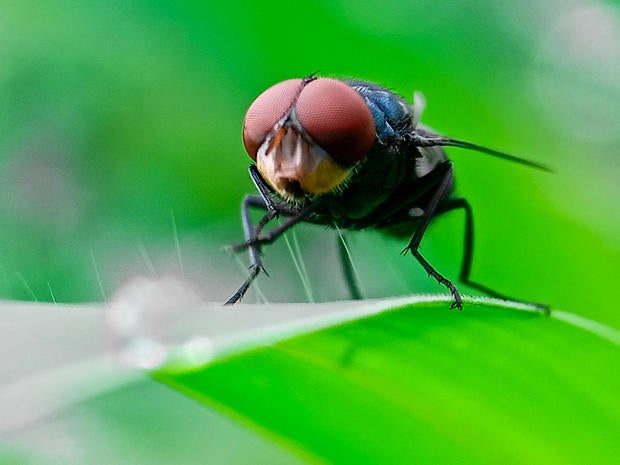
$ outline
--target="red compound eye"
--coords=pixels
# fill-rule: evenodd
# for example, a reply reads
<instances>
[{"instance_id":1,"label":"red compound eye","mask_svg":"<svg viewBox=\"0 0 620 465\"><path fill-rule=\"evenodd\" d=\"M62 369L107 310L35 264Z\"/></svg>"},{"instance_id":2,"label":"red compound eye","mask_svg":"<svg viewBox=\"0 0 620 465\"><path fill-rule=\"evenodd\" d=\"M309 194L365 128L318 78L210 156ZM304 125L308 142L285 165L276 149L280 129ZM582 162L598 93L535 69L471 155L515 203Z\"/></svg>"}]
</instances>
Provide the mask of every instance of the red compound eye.
<instances>
[{"instance_id":1,"label":"red compound eye","mask_svg":"<svg viewBox=\"0 0 620 465\"><path fill-rule=\"evenodd\" d=\"M295 101L299 94L303 88L303 79L291 79L279 83L271 87L266 90L256 98L249 108L246 114L243 127L243 142L247 152L252 159L256 160L257 153L258 149L265 139L267 135L278 121L285 114Z\"/></svg>"},{"instance_id":2,"label":"red compound eye","mask_svg":"<svg viewBox=\"0 0 620 465\"><path fill-rule=\"evenodd\" d=\"M350 87L338 80L329 78L318 78L304 85L303 79L293 79L281 82L271 87L258 96L246 113L243 129L243 140L246 150L252 159L256 160L258 149L279 119L295 104L299 122L312 138L338 162L345 166L351 166L366 157L375 140L375 125L370 111L361 97Z\"/></svg>"},{"instance_id":3,"label":"red compound eye","mask_svg":"<svg viewBox=\"0 0 620 465\"><path fill-rule=\"evenodd\" d=\"M319 78L307 84L303 89L297 100L296 110L299 121L304 128L321 147L325 150L337 161L343 165L350 166L366 157L375 140L375 128L374 121L370 112L362 97L352 88L340 81L328 78Z\"/></svg>"}]
</instances>

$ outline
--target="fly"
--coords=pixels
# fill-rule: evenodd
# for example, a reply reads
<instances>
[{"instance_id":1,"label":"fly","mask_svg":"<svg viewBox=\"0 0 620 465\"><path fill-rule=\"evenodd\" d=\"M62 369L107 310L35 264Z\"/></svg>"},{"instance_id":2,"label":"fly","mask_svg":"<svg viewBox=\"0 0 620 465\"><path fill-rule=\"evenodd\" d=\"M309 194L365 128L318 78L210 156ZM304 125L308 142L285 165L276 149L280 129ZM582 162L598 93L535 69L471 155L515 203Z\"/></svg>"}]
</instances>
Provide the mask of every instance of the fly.
<instances>
[{"instance_id":1,"label":"fly","mask_svg":"<svg viewBox=\"0 0 620 465\"><path fill-rule=\"evenodd\" d=\"M495 291L470 280L473 249L473 220L471 207L466 199L453 196L453 167L442 146L453 146L473 150L546 171L551 171L541 164L467 142L439 135L418 122L425 103L418 93L412 106L397 94L378 85L364 81L312 77L292 79L274 85L258 96L247 111L243 128L243 141L246 150L255 163L248 168L259 195L245 195L241 208L245 242L233 246L234 250L248 250L251 265L248 278L226 303L233 304L240 300L263 268L260 252L261 247L274 241L284 232L301 221L352 230L375 228L394 233L408 227L409 242L401 253L411 253L427 273L448 289L453 299L451 308L462 309L462 298L455 285L435 269L420 253L419 247L432 218L453 210L463 209L465 213L464 253L459 277L461 281L489 295L503 297ZM359 288L347 260L342 261L352 298L360 298ZM250 208L258 208L267 212L255 225L250 218ZM262 231L270 221L281 216L285 221L268 231Z\"/></svg>"}]
</instances>

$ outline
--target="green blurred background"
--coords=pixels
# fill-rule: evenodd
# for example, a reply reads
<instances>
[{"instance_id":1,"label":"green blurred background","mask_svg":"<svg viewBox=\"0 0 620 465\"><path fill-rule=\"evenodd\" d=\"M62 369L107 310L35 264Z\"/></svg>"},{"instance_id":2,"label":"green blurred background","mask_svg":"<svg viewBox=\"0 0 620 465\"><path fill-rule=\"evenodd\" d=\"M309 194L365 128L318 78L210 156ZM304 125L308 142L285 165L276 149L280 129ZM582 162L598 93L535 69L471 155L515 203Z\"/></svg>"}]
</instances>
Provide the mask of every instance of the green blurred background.
<instances>
[{"instance_id":1,"label":"green blurred background","mask_svg":"<svg viewBox=\"0 0 620 465\"><path fill-rule=\"evenodd\" d=\"M474 206L476 238L473 278L512 296L543 302L620 327L617 299L620 262L620 217L616 203L620 189L620 10L617 3L557 0L375 1L255 2L73 1L49 0L35 3L5 0L0 7L0 298L76 302L107 299L134 275L174 275L187 281L208 300L223 301L243 280L247 258L241 254L243 265L221 251L222 245L242 239L238 205L243 195L254 190L245 171L249 162L241 143L241 125L246 108L261 91L278 81L319 71L322 76L357 77L381 83L410 99L414 90L422 90L428 102L423 122L450 136L466 139L551 165L557 172L551 175L470 152L449 150L456 167L457 189ZM352 253L367 295L374 297L416 292L443 292L412 259L398 254L404 245L371 231L352 235ZM335 252L335 234L321 227L301 226L297 232L316 300L347 298ZM455 212L437 220L424 239L422 251L446 276L457 277L462 251L463 217ZM266 249L265 262L272 278L260 277L259 284L268 300L303 300L305 296L284 243Z\"/></svg>"}]
</instances>

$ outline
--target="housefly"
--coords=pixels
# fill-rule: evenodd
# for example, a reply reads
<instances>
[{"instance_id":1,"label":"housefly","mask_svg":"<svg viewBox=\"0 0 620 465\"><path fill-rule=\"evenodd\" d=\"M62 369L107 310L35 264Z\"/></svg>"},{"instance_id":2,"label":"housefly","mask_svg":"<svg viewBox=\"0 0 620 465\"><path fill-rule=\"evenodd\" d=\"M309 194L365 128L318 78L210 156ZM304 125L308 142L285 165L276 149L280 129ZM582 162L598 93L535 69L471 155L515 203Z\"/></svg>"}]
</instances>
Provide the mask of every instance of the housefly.
<instances>
[{"instance_id":1,"label":"housefly","mask_svg":"<svg viewBox=\"0 0 620 465\"><path fill-rule=\"evenodd\" d=\"M478 145L440 135L419 123L420 114L424 107L423 96L417 94L412 105L390 90L366 81L311 77L291 79L274 85L258 96L248 109L243 126L243 141L246 151L255 163L248 168L259 195L246 195L242 201L243 243L232 246L234 250L248 249L251 264L248 278L226 303L233 304L240 300L263 268L260 252L261 247L272 242L287 230L301 221L352 230L371 228L392 231L407 229L409 240L402 253L410 252L427 273L448 289L453 300L450 308L462 309L462 298L454 284L435 269L420 253L419 245L434 216L462 208L465 213L464 251L459 280L492 296L503 296L470 280L473 246L473 228L472 209L466 199L453 196L453 168L442 146L453 146L477 151L532 167L550 171L543 165ZM352 297L359 298L360 293L347 260L342 260ZM250 208L264 209L264 215L255 225L250 218ZM276 217L283 217L282 223L267 232L264 227Z\"/></svg>"}]
</instances>

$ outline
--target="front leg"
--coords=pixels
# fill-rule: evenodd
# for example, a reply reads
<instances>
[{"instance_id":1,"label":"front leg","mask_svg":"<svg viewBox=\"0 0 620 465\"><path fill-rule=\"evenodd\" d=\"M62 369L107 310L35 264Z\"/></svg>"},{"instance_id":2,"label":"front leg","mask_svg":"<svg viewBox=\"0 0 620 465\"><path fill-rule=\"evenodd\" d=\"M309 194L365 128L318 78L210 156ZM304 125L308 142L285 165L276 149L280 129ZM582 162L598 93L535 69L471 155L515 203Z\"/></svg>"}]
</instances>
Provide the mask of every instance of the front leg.
<instances>
[{"instance_id":1,"label":"front leg","mask_svg":"<svg viewBox=\"0 0 620 465\"><path fill-rule=\"evenodd\" d=\"M245 242L240 246L233 246L234 250L239 250L247 247L250 261L250 272L248 277L238 290L226 301L225 305L235 304L244 296L251 284L260 272L264 270L260 256L260 245L256 240L257 236L262 228L272 219L277 216L277 210L273 208L266 202L264 198L258 195L246 195L242 202L242 220ZM250 207L254 207L263 209L268 211L255 227L252 223L250 212Z\"/></svg>"},{"instance_id":2,"label":"front leg","mask_svg":"<svg viewBox=\"0 0 620 465\"><path fill-rule=\"evenodd\" d=\"M247 195L244 199L242 205L242 217L243 221L245 242L234 246L233 249L237 251L248 248L250 260L250 274L246 280L233 296L225 304L233 304L239 301L247 291L251 284L263 268L260 256L260 247L265 244L268 244L274 241L290 228L302 221L320 205L319 201L312 202L293 215L288 217L282 224L271 230L261 235L261 231L269 221L278 215L278 210L269 209L267 203L262 197L255 195ZM255 227L252 223L249 213L250 206L268 209L268 211ZM284 210L284 215L292 214L292 210Z\"/></svg>"},{"instance_id":3,"label":"front leg","mask_svg":"<svg viewBox=\"0 0 620 465\"><path fill-rule=\"evenodd\" d=\"M269 212L262 218L254 229L252 238L246 235L246 241L232 246L233 251L240 251L246 249L250 250L253 248L260 249L260 246L274 242L278 238L289 229L298 223L303 221L315 208L316 204L311 204L300 211L287 218L282 224L263 234L260 233L264 227L274 216Z\"/></svg>"}]
</instances>

